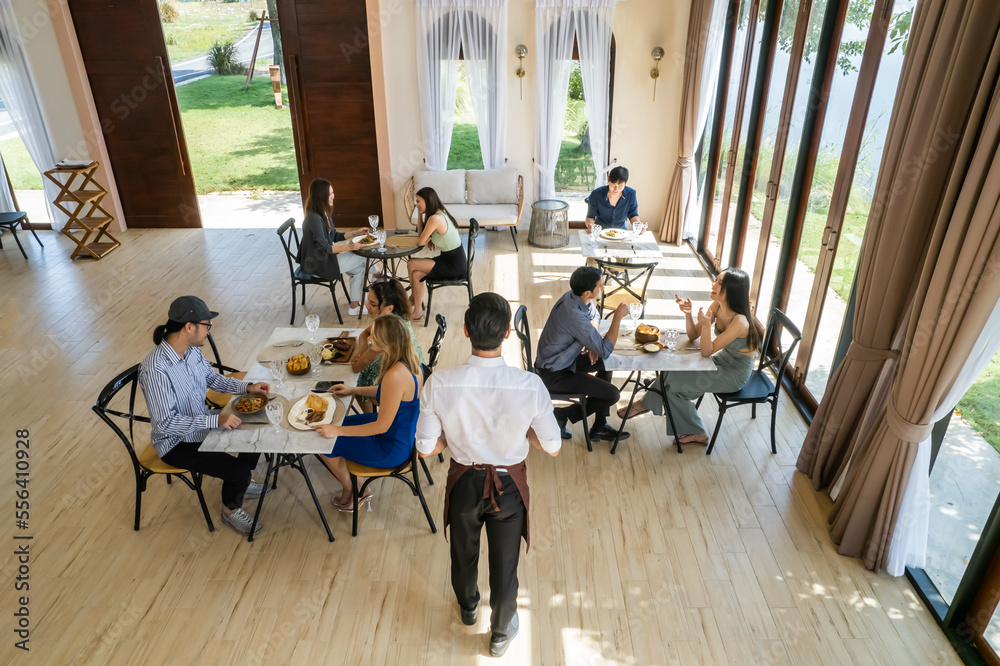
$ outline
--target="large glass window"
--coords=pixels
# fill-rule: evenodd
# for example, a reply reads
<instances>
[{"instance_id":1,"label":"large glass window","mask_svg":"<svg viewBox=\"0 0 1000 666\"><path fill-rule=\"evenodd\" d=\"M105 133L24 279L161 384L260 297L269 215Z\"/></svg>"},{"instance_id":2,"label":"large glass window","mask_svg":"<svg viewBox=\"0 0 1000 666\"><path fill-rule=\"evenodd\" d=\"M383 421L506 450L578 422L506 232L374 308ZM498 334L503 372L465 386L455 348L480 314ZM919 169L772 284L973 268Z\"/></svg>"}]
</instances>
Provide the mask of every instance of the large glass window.
<instances>
[{"instance_id":1,"label":"large glass window","mask_svg":"<svg viewBox=\"0 0 1000 666\"><path fill-rule=\"evenodd\" d=\"M447 165L448 169L484 169L478 130L477 120L473 106L467 77L463 60L458 62L456 103L453 130Z\"/></svg>"}]
</instances>

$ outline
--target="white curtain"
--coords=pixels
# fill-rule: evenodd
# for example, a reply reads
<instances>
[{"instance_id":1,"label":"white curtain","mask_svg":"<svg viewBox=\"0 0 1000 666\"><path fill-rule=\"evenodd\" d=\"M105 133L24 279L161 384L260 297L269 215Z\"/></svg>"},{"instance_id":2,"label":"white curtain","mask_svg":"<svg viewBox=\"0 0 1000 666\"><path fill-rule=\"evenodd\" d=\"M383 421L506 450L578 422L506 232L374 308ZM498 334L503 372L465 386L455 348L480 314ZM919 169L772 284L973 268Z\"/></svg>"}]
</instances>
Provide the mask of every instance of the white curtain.
<instances>
[{"instance_id":1,"label":"white curtain","mask_svg":"<svg viewBox=\"0 0 1000 666\"><path fill-rule=\"evenodd\" d=\"M461 36L465 70L469 85L472 104L476 114L478 134L485 169L499 169L504 167L505 153L507 85L507 0L454 0L456 6L466 8L461 13Z\"/></svg>"},{"instance_id":2,"label":"white curtain","mask_svg":"<svg viewBox=\"0 0 1000 666\"><path fill-rule=\"evenodd\" d=\"M717 90L719 72L721 64L721 45L724 34L726 12L730 0L715 0L712 13L705 50L697 114L696 147L704 140L708 116L714 102ZM691 187L689 200L685 207L683 228L681 239L697 237L701 220L700 212L704 192L709 190L709 184L705 185L700 196L697 187ZM711 180L706 178L708 184Z\"/></svg>"},{"instance_id":3,"label":"white curtain","mask_svg":"<svg viewBox=\"0 0 1000 666\"><path fill-rule=\"evenodd\" d=\"M583 88L588 122L588 132L595 171L595 181L593 188L606 183L606 174L609 169L607 162L608 158L610 62L610 52L616 0L593 0L586 3L572 3L577 6L584 5L584 9L575 9L574 14Z\"/></svg>"},{"instance_id":4,"label":"white curtain","mask_svg":"<svg viewBox=\"0 0 1000 666\"><path fill-rule=\"evenodd\" d=\"M929 482L931 447L931 438L929 437L920 443L901 503L892 540L890 545L886 567L888 574L896 576L903 575L907 566L921 568L925 567L930 507ZM931 418L931 423L936 423L952 411L1000 348L1000 302L994 308L975 346L955 382Z\"/></svg>"},{"instance_id":5,"label":"white curtain","mask_svg":"<svg viewBox=\"0 0 1000 666\"><path fill-rule=\"evenodd\" d=\"M8 112L12 122L39 173L53 168L57 160L50 132L42 112L41 106L34 83L34 78L28 62L16 19L10 0L0 0L0 98ZM2 180L0 187L0 204L6 212L12 210L13 204L7 185L6 177L1 174ZM49 179L42 178L46 201L51 202L60 191ZM65 219L64 215L57 215L50 202L49 210L53 223Z\"/></svg>"},{"instance_id":6,"label":"white curtain","mask_svg":"<svg viewBox=\"0 0 1000 666\"><path fill-rule=\"evenodd\" d=\"M538 172L536 180L536 196L540 199L554 198L555 194L554 174L561 144L572 59L574 35L578 40L592 150L599 182L603 181L607 154L608 71L610 64L610 43L615 0L536 0L536 47L538 72L536 76L535 168ZM598 80L602 75L604 83L603 89ZM598 111L603 104L603 115Z\"/></svg>"},{"instance_id":7,"label":"white curtain","mask_svg":"<svg viewBox=\"0 0 1000 666\"><path fill-rule=\"evenodd\" d=\"M417 0L416 42L418 81L422 132L426 166L431 170L446 170L452 135L457 86L458 57L461 44L461 20L459 14L453 12L454 3L450 0Z\"/></svg>"}]
</instances>

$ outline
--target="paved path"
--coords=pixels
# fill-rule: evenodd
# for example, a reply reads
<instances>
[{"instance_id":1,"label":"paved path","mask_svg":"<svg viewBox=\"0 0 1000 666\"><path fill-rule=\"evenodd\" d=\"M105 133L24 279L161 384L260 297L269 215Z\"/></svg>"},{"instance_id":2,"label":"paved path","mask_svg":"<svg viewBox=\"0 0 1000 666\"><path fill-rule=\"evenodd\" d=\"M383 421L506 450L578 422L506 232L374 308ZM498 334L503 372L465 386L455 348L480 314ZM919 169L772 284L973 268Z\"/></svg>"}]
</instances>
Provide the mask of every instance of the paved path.
<instances>
[{"instance_id":1,"label":"paved path","mask_svg":"<svg viewBox=\"0 0 1000 666\"><path fill-rule=\"evenodd\" d=\"M171 64L175 86L212 74L214 70L208 65L208 56L206 55ZM236 43L239 61L248 66L252 57L258 28L254 26ZM261 34L261 38L257 56L257 63L267 65L271 64L273 53L273 44L270 31L270 22L266 22Z\"/></svg>"}]
</instances>

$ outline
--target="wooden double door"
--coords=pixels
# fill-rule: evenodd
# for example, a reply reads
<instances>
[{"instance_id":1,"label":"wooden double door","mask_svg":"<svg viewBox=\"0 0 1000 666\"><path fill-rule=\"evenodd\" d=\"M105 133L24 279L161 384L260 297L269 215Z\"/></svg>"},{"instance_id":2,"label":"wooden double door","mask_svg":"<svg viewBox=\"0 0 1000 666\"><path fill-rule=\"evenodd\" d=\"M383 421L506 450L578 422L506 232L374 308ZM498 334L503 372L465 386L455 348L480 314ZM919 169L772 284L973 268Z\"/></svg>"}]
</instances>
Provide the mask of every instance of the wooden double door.
<instances>
[{"instance_id":1,"label":"wooden double door","mask_svg":"<svg viewBox=\"0 0 1000 666\"><path fill-rule=\"evenodd\" d=\"M127 225L132 228L189 228L202 226L192 170L156 0L68 0ZM366 5L358 0L278 0L278 16L283 45L300 187L304 198L314 177L324 177L332 182L336 191L335 213L338 225L361 226L370 214L382 214Z\"/></svg>"}]
</instances>

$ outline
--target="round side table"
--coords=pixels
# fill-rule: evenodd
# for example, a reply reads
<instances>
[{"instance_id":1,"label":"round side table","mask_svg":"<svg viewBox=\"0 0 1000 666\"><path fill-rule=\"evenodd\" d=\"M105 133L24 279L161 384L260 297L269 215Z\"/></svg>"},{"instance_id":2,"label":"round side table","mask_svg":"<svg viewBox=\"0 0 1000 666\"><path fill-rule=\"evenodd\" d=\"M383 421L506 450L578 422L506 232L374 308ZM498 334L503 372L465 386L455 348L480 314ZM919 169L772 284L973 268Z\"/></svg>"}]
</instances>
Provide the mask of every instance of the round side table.
<instances>
[{"instance_id":1,"label":"round side table","mask_svg":"<svg viewBox=\"0 0 1000 666\"><path fill-rule=\"evenodd\" d=\"M536 247L549 248L556 248L568 245L569 241L568 214L569 203L561 200L548 199L534 202L532 206L532 212L529 231L528 243Z\"/></svg>"}]
</instances>

